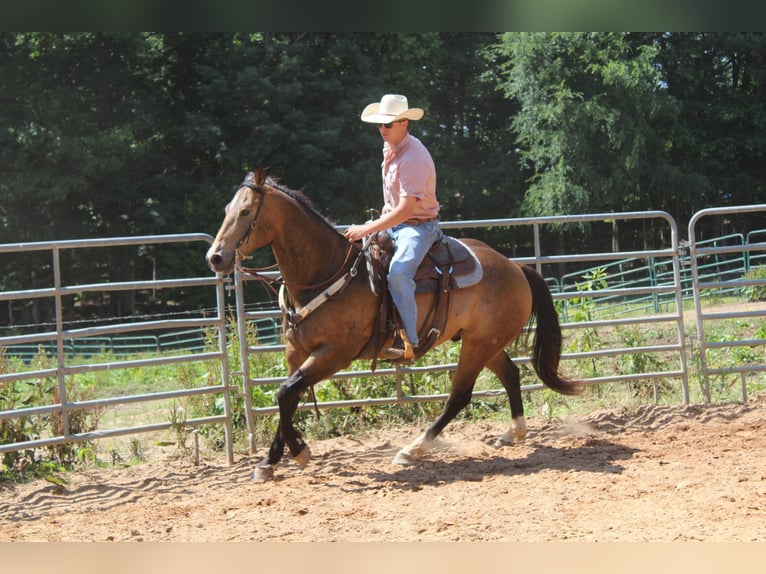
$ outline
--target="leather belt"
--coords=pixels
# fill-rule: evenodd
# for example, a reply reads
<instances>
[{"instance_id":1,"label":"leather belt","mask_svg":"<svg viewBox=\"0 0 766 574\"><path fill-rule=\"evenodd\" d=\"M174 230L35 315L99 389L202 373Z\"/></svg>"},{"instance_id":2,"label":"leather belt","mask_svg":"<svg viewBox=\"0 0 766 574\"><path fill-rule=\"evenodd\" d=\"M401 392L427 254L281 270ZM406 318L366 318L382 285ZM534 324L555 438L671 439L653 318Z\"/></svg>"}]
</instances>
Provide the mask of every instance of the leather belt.
<instances>
[{"instance_id":1,"label":"leather belt","mask_svg":"<svg viewBox=\"0 0 766 574\"><path fill-rule=\"evenodd\" d=\"M403 223L410 225L418 225L421 223L430 222L439 220L439 216L428 219L417 219L415 218L404 221Z\"/></svg>"}]
</instances>

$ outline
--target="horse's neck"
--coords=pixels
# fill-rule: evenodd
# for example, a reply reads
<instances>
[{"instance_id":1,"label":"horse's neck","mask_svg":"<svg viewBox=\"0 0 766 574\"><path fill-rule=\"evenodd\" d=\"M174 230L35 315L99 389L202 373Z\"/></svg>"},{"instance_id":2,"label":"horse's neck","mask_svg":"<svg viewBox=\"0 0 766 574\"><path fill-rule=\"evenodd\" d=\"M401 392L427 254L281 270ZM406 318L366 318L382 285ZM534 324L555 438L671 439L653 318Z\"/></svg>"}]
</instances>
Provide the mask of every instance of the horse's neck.
<instances>
[{"instance_id":1,"label":"horse's neck","mask_svg":"<svg viewBox=\"0 0 766 574\"><path fill-rule=\"evenodd\" d=\"M350 245L344 238L330 227L314 221L312 216L304 214L303 218L292 219L289 229L283 229L278 239L272 243L272 249L284 283L288 286L313 286L322 284L341 275ZM305 293L310 293L311 289L305 289Z\"/></svg>"}]
</instances>

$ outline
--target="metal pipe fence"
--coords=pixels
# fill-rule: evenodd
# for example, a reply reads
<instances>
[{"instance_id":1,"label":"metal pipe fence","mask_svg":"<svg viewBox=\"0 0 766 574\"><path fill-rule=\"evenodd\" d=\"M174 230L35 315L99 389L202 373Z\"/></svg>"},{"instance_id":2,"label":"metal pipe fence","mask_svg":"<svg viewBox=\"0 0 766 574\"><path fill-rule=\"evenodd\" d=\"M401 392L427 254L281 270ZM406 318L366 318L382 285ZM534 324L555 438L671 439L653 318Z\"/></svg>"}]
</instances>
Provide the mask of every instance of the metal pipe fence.
<instances>
[{"instance_id":1,"label":"metal pipe fence","mask_svg":"<svg viewBox=\"0 0 766 574\"><path fill-rule=\"evenodd\" d=\"M179 424L191 428L206 424L224 425L227 459L233 463L231 403L226 329L224 279L218 276L107 282L88 284L66 283L62 278L61 253L84 249L106 249L130 246L165 246L169 244L201 242L208 247L213 238L205 234L174 235L36 242L0 245L0 255L15 254L49 253L51 258L51 286L0 292L0 301L14 302L40 298L53 299L55 328L51 330L25 329L23 333L0 336L0 347L4 352L17 346L35 345L38 355L51 357L45 366L30 364L0 374L0 383L7 392L11 386L25 382L38 390L50 383L49 404L27 407L1 406L0 421L56 417L58 423L45 431L48 436L30 437L0 445L0 453L39 448L172 428ZM64 316L64 298L89 293L110 293L147 290L154 291L171 288L213 289L215 293L216 314L206 317L154 320L122 318L121 322L77 328L68 325ZM119 388L113 392L115 396L84 398L75 389L73 383L77 375L90 375L105 371L157 368L164 365L179 365L210 360L217 364L220 383L123 395ZM83 413L152 401L167 401L201 395L223 396L223 413L175 421L150 422L131 426L117 425L111 428L82 429L75 423ZM157 353L155 344L151 344L151 357L120 360L119 353L115 353L110 335L150 331L175 331L194 329L199 334L206 330L215 330L218 349L202 352L175 354ZM76 354L70 351L79 340L109 340L110 348L103 347L96 352ZM101 363L87 359L94 355L106 357ZM132 355L142 350L132 346ZM8 353L4 360L9 361L12 355Z\"/></svg>"},{"instance_id":2,"label":"metal pipe fence","mask_svg":"<svg viewBox=\"0 0 766 574\"><path fill-rule=\"evenodd\" d=\"M654 368L640 372L618 372L580 377L586 384L651 382L656 402L659 398L661 380L677 381L684 402L689 402L687 353L684 329L678 230L674 219L665 212L655 211L487 220L445 221L440 224L445 233L459 229L500 227L514 230L525 229L530 233L535 256L513 258L518 262L535 266L540 272L557 264L588 263L585 273L596 263L604 265L630 258L647 261L666 260L672 271L672 281L656 284L625 287L620 283L602 286L590 285L575 291L553 289L554 301L564 309L570 309L569 317L562 315L562 328L566 334L582 330L612 330L648 323L670 326L673 333L673 342L660 344L643 343L617 344L567 351L562 354L562 367L566 373L568 364L629 356L668 355L675 357L676 366L670 369ZM601 222L613 220L652 220L666 226L667 245L647 251L583 253L565 255L545 253L541 239L542 228L555 225L581 225L588 222ZM375 377L393 377L396 383L395 392L389 396L372 398L356 397L346 400L303 404L300 409L351 407L390 404L402 404L446 400L446 393L419 394L414 385L406 388L404 382L425 374L454 371L456 363L429 364L430 353L417 366L396 366L371 371L358 367L337 373L330 380L337 381ZM245 398L251 453L255 450L255 417L279 412L275 405L253 407L251 400L253 388L278 385L283 377L264 376L251 372L249 357L267 353L284 352L284 345L258 345L248 341L244 324L252 319L281 316L277 308L252 312L245 311L245 287L253 278L236 272L234 282L240 326L239 341L243 367L239 373ZM599 301L615 297L629 299L647 295L651 297L663 296L669 300L669 310L663 314L601 318L595 317L592 309L599 307ZM474 398L504 395L505 391L498 385L473 392ZM511 357L518 365L530 365L530 359L527 354ZM523 384L522 391L543 389L542 383ZM561 284L560 278L548 276L549 284ZM579 313L574 312L573 301L579 305ZM337 226L339 231L348 226Z\"/></svg>"},{"instance_id":3,"label":"metal pipe fence","mask_svg":"<svg viewBox=\"0 0 766 574\"><path fill-rule=\"evenodd\" d=\"M766 212L766 204L705 209L694 214L688 225L690 261L694 290L695 313L699 351L699 360L704 382L705 399L711 401L710 377L736 374L740 377L742 400L747 401L747 376L755 372L766 371L766 309L749 310L729 308L725 312L704 310L701 300L705 297L716 297L724 293L739 292L756 288L766 293L766 276L748 278L747 273L754 267L752 263L763 261L766 254L766 241L753 241L757 238L766 238L766 229L748 233L747 241L733 245L710 241L697 241L697 224L705 218L729 217L735 214ZM752 320L755 328L753 337L745 339L727 340L716 335L716 326L727 320ZM742 257L743 269L737 272L709 273L710 267L733 257L738 262Z\"/></svg>"},{"instance_id":4,"label":"metal pipe fence","mask_svg":"<svg viewBox=\"0 0 766 574\"><path fill-rule=\"evenodd\" d=\"M0 255L48 253L51 260L50 286L0 292L0 301L14 302L46 299L53 302L54 325L0 336L0 350L16 349L24 364L0 373L0 385L50 385L46 404L1 406L0 420L58 416L61 431L35 439L0 444L0 453L169 429L179 422L169 420L117 425L83 432L69 424L80 413L101 409L119 409L154 402L164 404L194 397L220 397L224 409L181 421L184 426L222 425L228 462L234 461L232 400L242 400L251 453L255 451L257 418L278 412L276 404L253 401L256 395L274 395L285 370L264 371L260 359L274 354L274 360L284 366L278 305L249 302L255 291L247 287L254 279L235 271L231 281L219 275L80 284L62 279L61 254L71 250L150 245L159 249L166 244L201 242L200 257L212 240L206 233L0 245ZM708 354L723 351L745 355L754 348L763 348L765 335L721 342L710 335L712 320L735 318L762 321L763 311L712 313L703 310L702 299L752 288L766 289L765 280L744 276L764 259L766 230L754 231L747 235L696 241L694 233L696 222L704 217L765 210L766 205L701 211L689 223L689 242L681 241L674 218L661 211L592 214L569 216L441 222L444 232L496 228L530 246L532 254L513 259L538 268L551 288L566 339L561 361L564 374L575 371L586 384L650 384L656 402L665 391L678 393L682 402L689 402L689 357L699 353L707 401L711 400L708 377L735 373L742 378L744 400L748 373L766 370L764 355L714 368ZM159 319L150 316L84 326L66 322L63 299L88 294L180 288L215 291L215 308L191 317ZM357 362L330 379L340 385L375 377L393 381L393 390L385 396L352 396L302 405L300 409L330 409L444 401L448 395L418 384L423 377L453 372L457 364L437 352L410 366L385 366L374 371ZM647 250L580 253L553 252L542 239L551 227L606 225L614 221L634 221L659 227L664 242ZM152 369L166 366L181 369L195 362L213 363L219 383L159 388L150 380L142 390L88 398L71 395L69 385L76 377L94 377L105 371L122 371L129 379L137 369ZM697 335L688 344L685 332L683 298L693 296ZM505 390L492 378L473 393L475 398L505 396ZM508 351L516 364L531 369L529 355L514 348ZM236 326L227 327L227 297L234 297ZM527 392L544 388L536 379L525 375L523 389ZM43 365L33 361L42 350L51 359ZM664 335L640 335L638 327L651 329ZM238 350L239 362L229 362ZM231 349L236 335L238 349Z\"/></svg>"}]
</instances>

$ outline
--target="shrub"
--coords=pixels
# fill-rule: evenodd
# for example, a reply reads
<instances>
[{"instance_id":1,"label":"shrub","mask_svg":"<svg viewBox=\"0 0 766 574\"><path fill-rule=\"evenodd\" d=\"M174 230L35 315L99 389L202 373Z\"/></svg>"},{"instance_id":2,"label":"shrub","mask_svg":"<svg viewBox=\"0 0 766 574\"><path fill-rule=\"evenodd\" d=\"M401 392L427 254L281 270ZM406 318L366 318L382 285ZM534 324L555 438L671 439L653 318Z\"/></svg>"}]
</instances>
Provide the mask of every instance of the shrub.
<instances>
[{"instance_id":1,"label":"shrub","mask_svg":"<svg viewBox=\"0 0 766 574\"><path fill-rule=\"evenodd\" d=\"M744 287L743 294L748 302L766 301L766 284L758 285ZM750 280L755 280L766 281L766 267L754 267L745 275L745 279Z\"/></svg>"}]
</instances>

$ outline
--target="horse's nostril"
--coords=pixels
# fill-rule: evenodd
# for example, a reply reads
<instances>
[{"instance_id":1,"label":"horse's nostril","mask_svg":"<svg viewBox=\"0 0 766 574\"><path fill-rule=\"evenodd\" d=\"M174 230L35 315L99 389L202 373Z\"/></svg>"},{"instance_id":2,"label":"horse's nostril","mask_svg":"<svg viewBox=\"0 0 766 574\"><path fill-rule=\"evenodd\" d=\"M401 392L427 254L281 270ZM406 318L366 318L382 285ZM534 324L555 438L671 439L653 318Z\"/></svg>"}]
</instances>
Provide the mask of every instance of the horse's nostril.
<instances>
[{"instance_id":1,"label":"horse's nostril","mask_svg":"<svg viewBox=\"0 0 766 574\"><path fill-rule=\"evenodd\" d=\"M213 253L212 255L208 256L207 261L210 266L215 270L219 268L223 262L223 257L218 253Z\"/></svg>"}]
</instances>

